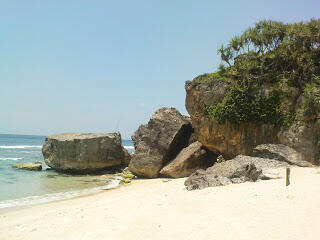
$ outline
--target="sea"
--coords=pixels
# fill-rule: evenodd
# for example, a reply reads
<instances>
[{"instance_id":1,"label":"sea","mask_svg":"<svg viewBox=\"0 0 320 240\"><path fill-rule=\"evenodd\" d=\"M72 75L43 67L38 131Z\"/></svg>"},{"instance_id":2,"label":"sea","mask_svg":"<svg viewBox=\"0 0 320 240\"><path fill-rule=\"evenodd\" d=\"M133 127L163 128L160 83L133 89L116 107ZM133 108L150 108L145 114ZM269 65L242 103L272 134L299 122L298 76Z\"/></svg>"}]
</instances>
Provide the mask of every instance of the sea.
<instances>
[{"instance_id":1,"label":"sea","mask_svg":"<svg viewBox=\"0 0 320 240\"><path fill-rule=\"evenodd\" d=\"M107 173L99 174L75 175L60 173L50 169L44 162L42 151L42 147L45 141L45 136L22 135L0 134L0 209L21 206L37 204L58 200L67 199L79 196L87 195L115 187L119 184L119 180L111 179L111 175ZM41 161L43 166L42 171L28 171L11 167L14 165L25 162L34 162ZM122 140L123 146L128 150L131 155L134 151L134 147L131 140Z\"/></svg>"}]
</instances>

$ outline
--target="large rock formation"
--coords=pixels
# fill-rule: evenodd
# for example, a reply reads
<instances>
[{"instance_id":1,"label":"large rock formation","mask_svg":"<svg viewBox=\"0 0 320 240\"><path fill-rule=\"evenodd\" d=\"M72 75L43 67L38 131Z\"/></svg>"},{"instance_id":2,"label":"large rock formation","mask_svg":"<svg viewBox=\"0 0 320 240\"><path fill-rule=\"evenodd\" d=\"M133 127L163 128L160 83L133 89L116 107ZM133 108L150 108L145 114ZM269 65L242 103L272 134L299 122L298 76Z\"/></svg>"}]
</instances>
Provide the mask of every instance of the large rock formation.
<instances>
[{"instance_id":1,"label":"large rock formation","mask_svg":"<svg viewBox=\"0 0 320 240\"><path fill-rule=\"evenodd\" d=\"M183 148L187 146L193 130L189 118L180 114L175 108L161 108L154 113L149 121L147 125L141 125L133 135L132 138L135 148L135 152L133 155L129 165L129 170L136 175L151 178L157 177L162 167L173 159Z\"/></svg>"},{"instance_id":2,"label":"large rock formation","mask_svg":"<svg viewBox=\"0 0 320 240\"><path fill-rule=\"evenodd\" d=\"M161 169L160 174L164 175L164 176L177 178L190 176L192 173L199 169L205 169L213 165L216 159L216 155L209 151L204 148L200 142L196 141L185 148L178 154L176 158L163 168Z\"/></svg>"},{"instance_id":3,"label":"large rock formation","mask_svg":"<svg viewBox=\"0 0 320 240\"><path fill-rule=\"evenodd\" d=\"M42 150L45 162L49 166L57 171L80 172L82 173L95 171L115 166L118 166L128 161L129 155L122 145L120 133L100 134L69 133L65 133L61 134L58 134L47 137Z\"/></svg>"},{"instance_id":4,"label":"large rock formation","mask_svg":"<svg viewBox=\"0 0 320 240\"><path fill-rule=\"evenodd\" d=\"M304 115L306 98L298 88L290 87L287 84L279 83L272 85L268 84L260 86L256 94L263 96L267 96L274 91L281 91L283 95L281 99L281 111L289 116L292 112L292 122L282 125L276 125L261 123L255 123L249 122L234 124L227 121L224 123L220 124L212 117L208 117L205 113L204 106L213 106L222 102L231 87L231 82L217 79L211 80L206 80L208 76L204 75L195 79L191 82L187 81L185 85L186 93L186 108L190 116L198 141L210 150L218 154L222 154L225 158L230 159L240 154L250 155L257 145L269 143L282 143L292 148L301 153L302 160L308 161L314 164L319 164L320 136L320 122L318 114L312 116L311 118ZM319 104L313 108L319 109L320 104L316 102L313 104ZM199 78L206 79L200 81Z\"/></svg>"}]
</instances>

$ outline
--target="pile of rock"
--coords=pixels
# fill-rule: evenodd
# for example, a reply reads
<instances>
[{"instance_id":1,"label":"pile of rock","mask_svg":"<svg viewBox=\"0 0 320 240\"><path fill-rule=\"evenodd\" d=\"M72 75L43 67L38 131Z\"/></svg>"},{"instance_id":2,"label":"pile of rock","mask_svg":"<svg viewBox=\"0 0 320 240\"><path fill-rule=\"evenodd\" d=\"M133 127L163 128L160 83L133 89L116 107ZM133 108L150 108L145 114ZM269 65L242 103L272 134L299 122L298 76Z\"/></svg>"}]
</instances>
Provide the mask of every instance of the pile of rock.
<instances>
[{"instance_id":1,"label":"pile of rock","mask_svg":"<svg viewBox=\"0 0 320 240\"><path fill-rule=\"evenodd\" d=\"M273 178L278 178L278 175L271 172L270 169L277 169L287 167L294 165L304 167L312 167L312 164L303 160L299 153L293 149L284 145L278 144L264 144L256 147L253 151L253 156L238 155L238 156L231 160L219 162L216 163L211 167L205 170L199 170L194 173L185 181L185 185L188 190L201 189L208 187L222 186L234 183L242 183L248 181L254 182L260 179L266 180Z\"/></svg>"},{"instance_id":2,"label":"pile of rock","mask_svg":"<svg viewBox=\"0 0 320 240\"><path fill-rule=\"evenodd\" d=\"M204 169L212 165L217 157L214 154L203 147L201 143L197 142L193 142L193 129L189 118L180 114L175 108L161 108L155 112L149 121L147 125L141 125L135 133L133 134L132 139L135 146L135 152L132 157L129 167L131 172L138 176L150 178L155 178L159 176L159 174L170 177L186 177L198 169L204 168Z\"/></svg>"},{"instance_id":3,"label":"pile of rock","mask_svg":"<svg viewBox=\"0 0 320 240\"><path fill-rule=\"evenodd\" d=\"M122 183L130 183L135 176L151 178L162 176L175 178L184 177L190 177L184 182L188 190L199 189L215 186L222 186L234 183L240 183L248 181L256 181L260 179L267 179L278 177L269 173L269 169L285 167L292 165L311 167L311 163L304 161L304 157L297 151L282 144L262 144L249 151L250 156L240 155L231 160L226 160L222 152L212 152L198 141L189 117L181 115L175 108L161 108L154 113L147 124L141 125L132 137L136 152L131 156L122 146L120 133L102 134L92 134L70 133L59 134L47 137L42 151L47 165L59 171L77 172L84 173L90 172L112 167L129 166L122 172L115 175L120 179ZM238 139L236 137L234 145L237 149ZM222 143L217 142L216 146Z\"/></svg>"}]
</instances>

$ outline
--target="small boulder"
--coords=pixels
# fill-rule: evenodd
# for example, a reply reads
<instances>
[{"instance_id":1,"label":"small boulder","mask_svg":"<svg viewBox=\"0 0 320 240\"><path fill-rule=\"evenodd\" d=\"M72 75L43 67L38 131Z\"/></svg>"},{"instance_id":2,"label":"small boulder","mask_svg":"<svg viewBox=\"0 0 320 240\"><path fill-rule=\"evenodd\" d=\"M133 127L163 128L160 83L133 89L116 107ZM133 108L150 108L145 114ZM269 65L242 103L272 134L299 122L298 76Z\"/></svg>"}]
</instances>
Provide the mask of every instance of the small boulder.
<instances>
[{"instance_id":1,"label":"small boulder","mask_svg":"<svg viewBox=\"0 0 320 240\"><path fill-rule=\"evenodd\" d=\"M163 168L159 173L165 176L176 178L189 176L194 172L199 169L205 169L213 165L214 161L215 163L216 155L215 154L203 148L202 144L200 142L196 141L184 149L178 154L176 158Z\"/></svg>"},{"instance_id":2,"label":"small boulder","mask_svg":"<svg viewBox=\"0 0 320 240\"><path fill-rule=\"evenodd\" d=\"M296 165L302 167L310 167L314 166L312 164L308 162L303 160L301 154L295 150L285 145L281 144L261 144L254 148L253 152L251 155L255 157L274 159L286 162L292 165Z\"/></svg>"},{"instance_id":3,"label":"small boulder","mask_svg":"<svg viewBox=\"0 0 320 240\"><path fill-rule=\"evenodd\" d=\"M187 190L191 190L202 189L209 187L223 186L227 185L232 184L232 183L229 178L228 178L224 176L220 176L212 174L207 174L206 171L202 170L198 170L192 174L184 183L187 189Z\"/></svg>"},{"instance_id":4,"label":"small boulder","mask_svg":"<svg viewBox=\"0 0 320 240\"><path fill-rule=\"evenodd\" d=\"M156 178L164 165L172 160L182 149L188 145L189 139L193 131L190 120L188 117L182 115L174 108L161 108L153 114L147 125L141 125L135 133L133 134L132 139L135 147L135 151L129 165L129 169L134 175L151 178Z\"/></svg>"},{"instance_id":5,"label":"small boulder","mask_svg":"<svg viewBox=\"0 0 320 240\"><path fill-rule=\"evenodd\" d=\"M16 168L32 171L41 171L42 169L42 163L40 162L27 162L23 163L11 166L14 168Z\"/></svg>"}]
</instances>

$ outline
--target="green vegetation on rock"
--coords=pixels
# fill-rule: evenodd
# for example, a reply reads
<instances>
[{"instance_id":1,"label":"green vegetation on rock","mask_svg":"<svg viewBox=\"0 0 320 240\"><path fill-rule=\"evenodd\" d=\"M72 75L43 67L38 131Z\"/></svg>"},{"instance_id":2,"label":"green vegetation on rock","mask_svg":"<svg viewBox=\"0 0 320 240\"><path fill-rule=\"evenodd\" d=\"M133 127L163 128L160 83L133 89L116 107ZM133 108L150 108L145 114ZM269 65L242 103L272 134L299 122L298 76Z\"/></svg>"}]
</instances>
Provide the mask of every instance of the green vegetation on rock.
<instances>
[{"instance_id":1,"label":"green vegetation on rock","mask_svg":"<svg viewBox=\"0 0 320 240\"><path fill-rule=\"evenodd\" d=\"M281 120L280 107L280 99L278 91L273 91L270 97L265 97L257 95L253 96L249 94L248 90L242 90L238 88L232 87L227 93L222 103L218 103L217 105L209 106L204 106L204 110L206 115L210 117L214 117L221 125L227 121L232 123L253 122L257 122L277 124Z\"/></svg>"},{"instance_id":2,"label":"green vegetation on rock","mask_svg":"<svg viewBox=\"0 0 320 240\"><path fill-rule=\"evenodd\" d=\"M316 106L317 96L316 98L320 83L320 20L311 20L306 23L285 24L281 22L263 20L255 24L255 26L246 30L239 36L233 37L227 46L222 45L218 51L224 64L220 65L217 73L204 74L194 79L195 82L208 82L220 80L231 82L231 86L224 98L222 102L215 105L203 107L206 116L215 118L220 123L227 121L234 123L250 122L289 126L292 124L296 114L292 109L288 109L287 103L281 101L291 96L290 88L294 88L301 92L305 98L303 109L304 115L311 116L315 116L317 112ZM279 86L287 86L284 90Z\"/></svg>"},{"instance_id":3,"label":"green vegetation on rock","mask_svg":"<svg viewBox=\"0 0 320 240\"><path fill-rule=\"evenodd\" d=\"M315 84L316 83L308 83L303 92L305 99L303 106L303 111L304 115L309 116L317 115L316 114L317 111L316 106L316 102L320 100L316 98L319 98L318 90Z\"/></svg>"}]
</instances>

